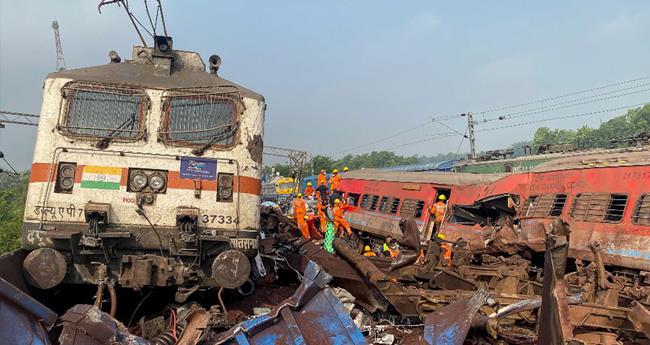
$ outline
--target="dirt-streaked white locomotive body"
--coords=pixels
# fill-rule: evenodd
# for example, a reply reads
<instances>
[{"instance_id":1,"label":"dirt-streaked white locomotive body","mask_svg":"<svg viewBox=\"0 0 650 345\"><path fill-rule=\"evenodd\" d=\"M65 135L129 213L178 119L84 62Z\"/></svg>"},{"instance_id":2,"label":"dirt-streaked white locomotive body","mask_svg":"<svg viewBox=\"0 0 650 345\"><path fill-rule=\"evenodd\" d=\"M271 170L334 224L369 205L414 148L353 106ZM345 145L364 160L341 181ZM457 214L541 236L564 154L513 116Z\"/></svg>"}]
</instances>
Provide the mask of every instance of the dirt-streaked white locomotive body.
<instances>
[{"instance_id":1,"label":"dirt-streaked white locomotive body","mask_svg":"<svg viewBox=\"0 0 650 345\"><path fill-rule=\"evenodd\" d=\"M134 46L132 60L121 62L115 55L108 65L57 72L49 75L44 85L43 101L24 216L23 247L32 251L24 261L23 267L29 282L43 289L64 283L97 283L97 267L107 268L109 275L126 287L189 285L237 287L247 280L250 268L247 258L256 254L259 229L260 177L262 160L265 101L261 95L223 79L216 74L221 60L213 55L209 61L210 73L197 53L172 50L170 38L168 43L152 48ZM230 269L231 275L220 274Z\"/></svg>"}]
</instances>

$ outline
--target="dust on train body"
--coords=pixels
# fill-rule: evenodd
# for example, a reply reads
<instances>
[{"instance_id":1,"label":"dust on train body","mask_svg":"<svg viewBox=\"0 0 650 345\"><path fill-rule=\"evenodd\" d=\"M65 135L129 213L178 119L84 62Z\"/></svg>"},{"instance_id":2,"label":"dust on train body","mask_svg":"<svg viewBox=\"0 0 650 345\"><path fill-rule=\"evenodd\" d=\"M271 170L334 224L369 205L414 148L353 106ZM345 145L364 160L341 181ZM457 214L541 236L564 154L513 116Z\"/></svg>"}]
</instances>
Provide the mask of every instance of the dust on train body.
<instances>
[{"instance_id":1,"label":"dust on train body","mask_svg":"<svg viewBox=\"0 0 650 345\"><path fill-rule=\"evenodd\" d=\"M221 59L214 54L208 61L209 73L198 53L171 50L171 38L157 37L154 48L134 46L132 60L122 61L112 52L111 64L51 73L45 82L43 101L24 216L23 247L32 251L24 261L23 268L31 284L44 289L63 283L96 283L98 267L101 263L122 287L189 285L237 287L247 281L250 270L249 258L256 254L259 229L260 179L265 101L261 95L219 77L217 73ZM236 270L237 274L221 278L223 270Z\"/></svg>"}]
</instances>

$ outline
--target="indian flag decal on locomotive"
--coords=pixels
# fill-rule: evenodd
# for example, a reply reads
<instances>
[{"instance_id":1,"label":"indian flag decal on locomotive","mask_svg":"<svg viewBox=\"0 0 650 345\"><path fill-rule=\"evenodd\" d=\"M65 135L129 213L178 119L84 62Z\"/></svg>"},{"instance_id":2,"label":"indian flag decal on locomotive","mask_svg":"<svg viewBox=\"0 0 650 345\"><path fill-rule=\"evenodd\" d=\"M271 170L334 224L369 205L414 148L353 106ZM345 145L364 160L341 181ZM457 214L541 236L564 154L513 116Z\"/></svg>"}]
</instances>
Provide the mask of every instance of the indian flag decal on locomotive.
<instances>
[{"instance_id":1,"label":"indian flag decal on locomotive","mask_svg":"<svg viewBox=\"0 0 650 345\"><path fill-rule=\"evenodd\" d=\"M120 188L120 182L123 168L99 166L85 166L83 169L83 173L81 181L80 188L98 189L119 190Z\"/></svg>"}]
</instances>

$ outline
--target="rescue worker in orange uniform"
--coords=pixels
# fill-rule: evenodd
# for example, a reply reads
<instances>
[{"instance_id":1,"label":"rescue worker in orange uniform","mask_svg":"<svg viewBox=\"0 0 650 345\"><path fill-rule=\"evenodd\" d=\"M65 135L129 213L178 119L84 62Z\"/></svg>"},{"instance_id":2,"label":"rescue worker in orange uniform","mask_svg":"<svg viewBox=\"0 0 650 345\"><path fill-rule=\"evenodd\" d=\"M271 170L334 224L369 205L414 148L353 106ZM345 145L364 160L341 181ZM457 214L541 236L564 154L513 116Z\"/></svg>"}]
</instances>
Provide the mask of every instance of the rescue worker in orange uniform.
<instances>
[{"instance_id":1,"label":"rescue worker in orange uniform","mask_svg":"<svg viewBox=\"0 0 650 345\"><path fill-rule=\"evenodd\" d=\"M307 226L305 221L306 211L306 205L303 199L303 194L299 193L293 202L293 216L296 223L305 237L306 238L310 238ZM302 229L307 229L306 232Z\"/></svg>"},{"instance_id":2,"label":"rescue worker in orange uniform","mask_svg":"<svg viewBox=\"0 0 650 345\"><path fill-rule=\"evenodd\" d=\"M363 256L370 257L374 257L377 255L372 250L370 246L366 245L364 248L364 251Z\"/></svg>"},{"instance_id":3,"label":"rescue worker in orange uniform","mask_svg":"<svg viewBox=\"0 0 650 345\"><path fill-rule=\"evenodd\" d=\"M327 222L326 211L327 206L326 205L322 198L318 197L317 202L317 215L319 218L319 225L320 230L324 235L327 226Z\"/></svg>"},{"instance_id":4,"label":"rescue worker in orange uniform","mask_svg":"<svg viewBox=\"0 0 650 345\"><path fill-rule=\"evenodd\" d=\"M319 195L322 200L327 200L328 196L327 195L327 175L325 170L321 170L320 173L317 178L317 186L316 191Z\"/></svg>"},{"instance_id":5,"label":"rescue worker in orange uniform","mask_svg":"<svg viewBox=\"0 0 650 345\"><path fill-rule=\"evenodd\" d=\"M305 239L310 239L311 237L309 229L308 221L309 217L305 215L303 218L303 221L299 226L302 234Z\"/></svg>"},{"instance_id":6,"label":"rescue worker in orange uniform","mask_svg":"<svg viewBox=\"0 0 650 345\"><path fill-rule=\"evenodd\" d=\"M338 188L340 183L341 177L338 173L338 169L334 169L332 173L332 175L329 180L330 187L330 191L333 193L338 193Z\"/></svg>"},{"instance_id":7,"label":"rescue worker in orange uniform","mask_svg":"<svg viewBox=\"0 0 650 345\"><path fill-rule=\"evenodd\" d=\"M444 267L448 267L451 266L452 260L452 249L451 245L447 242L440 241L441 257L441 262ZM438 234L437 237L442 240L446 240L446 236L443 234Z\"/></svg>"},{"instance_id":8,"label":"rescue worker in orange uniform","mask_svg":"<svg viewBox=\"0 0 650 345\"><path fill-rule=\"evenodd\" d=\"M343 171L343 173L345 173L349 171L349 168L346 166L344 166Z\"/></svg>"},{"instance_id":9,"label":"rescue worker in orange uniform","mask_svg":"<svg viewBox=\"0 0 650 345\"><path fill-rule=\"evenodd\" d=\"M341 238L346 232L348 236L352 235L351 229L347 221L344 216L344 213L346 209L346 206L342 204L340 199L336 199L334 202L335 205L333 210L334 222L334 226L335 232L340 231Z\"/></svg>"},{"instance_id":10,"label":"rescue worker in orange uniform","mask_svg":"<svg viewBox=\"0 0 650 345\"><path fill-rule=\"evenodd\" d=\"M440 226L444 218L446 211L447 206L445 202L447 197L443 194L438 195L438 202L433 204L430 210L430 214L434 217L434 226L433 233L436 233L440 228Z\"/></svg>"},{"instance_id":11,"label":"rescue worker in orange uniform","mask_svg":"<svg viewBox=\"0 0 650 345\"><path fill-rule=\"evenodd\" d=\"M315 191L311 183L312 182L308 182L304 191L304 195L307 197L311 197L314 196Z\"/></svg>"},{"instance_id":12,"label":"rescue worker in orange uniform","mask_svg":"<svg viewBox=\"0 0 650 345\"><path fill-rule=\"evenodd\" d=\"M317 182L318 186L325 185L327 184L327 177L326 172L325 170L321 170L320 173L317 178Z\"/></svg>"}]
</instances>

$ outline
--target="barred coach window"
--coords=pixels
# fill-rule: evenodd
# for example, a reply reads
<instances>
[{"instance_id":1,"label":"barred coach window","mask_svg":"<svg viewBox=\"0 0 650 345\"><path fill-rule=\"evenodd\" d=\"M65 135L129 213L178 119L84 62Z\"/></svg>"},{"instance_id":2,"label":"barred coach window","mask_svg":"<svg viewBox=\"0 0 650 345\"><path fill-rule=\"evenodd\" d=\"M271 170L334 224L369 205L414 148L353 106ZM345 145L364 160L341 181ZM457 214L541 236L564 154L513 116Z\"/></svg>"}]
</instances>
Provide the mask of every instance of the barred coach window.
<instances>
[{"instance_id":1,"label":"barred coach window","mask_svg":"<svg viewBox=\"0 0 650 345\"><path fill-rule=\"evenodd\" d=\"M65 135L99 138L132 139L139 139L144 133L143 119L145 111L148 107L149 100L144 90L124 87L76 83L67 84L62 90L64 95L67 100L64 118L58 129Z\"/></svg>"},{"instance_id":2,"label":"barred coach window","mask_svg":"<svg viewBox=\"0 0 650 345\"><path fill-rule=\"evenodd\" d=\"M183 96L169 97L166 106L166 112L162 135L162 140L184 144L215 145L227 145L232 144L236 130L236 116L237 106L232 100L226 97L205 95L201 96Z\"/></svg>"}]
</instances>

